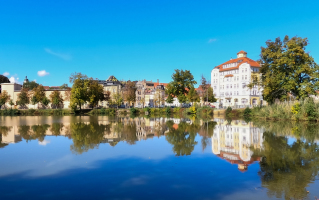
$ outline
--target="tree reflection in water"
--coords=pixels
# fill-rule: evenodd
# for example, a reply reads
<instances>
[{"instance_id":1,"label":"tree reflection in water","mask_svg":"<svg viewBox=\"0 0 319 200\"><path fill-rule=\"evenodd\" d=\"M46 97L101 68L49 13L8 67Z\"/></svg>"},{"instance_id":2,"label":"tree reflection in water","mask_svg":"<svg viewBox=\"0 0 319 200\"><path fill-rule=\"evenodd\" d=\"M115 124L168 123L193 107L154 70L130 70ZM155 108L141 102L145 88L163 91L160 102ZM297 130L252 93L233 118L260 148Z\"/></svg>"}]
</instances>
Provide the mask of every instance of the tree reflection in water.
<instances>
[{"instance_id":1,"label":"tree reflection in water","mask_svg":"<svg viewBox=\"0 0 319 200\"><path fill-rule=\"evenodd\" d=\"M268 188L268 195L271 197L290 199L304 199L307 195L307 187L318 178L319 164L319 147L315 140L318 140L318 128L313 128L319 126L312 124L300 124L278 123L274 122L270 123L267 122L263 124L267 131L263 135L264 140L263 143L263 149L259 150L254 150L254 155L263 157L260 163L260 170L259 175L260 175L263 187ZM291 144L289 144L288 136L294 136L297 140ZM274 132L275 129L278 132Z\"/></svg>"}]
</instances>

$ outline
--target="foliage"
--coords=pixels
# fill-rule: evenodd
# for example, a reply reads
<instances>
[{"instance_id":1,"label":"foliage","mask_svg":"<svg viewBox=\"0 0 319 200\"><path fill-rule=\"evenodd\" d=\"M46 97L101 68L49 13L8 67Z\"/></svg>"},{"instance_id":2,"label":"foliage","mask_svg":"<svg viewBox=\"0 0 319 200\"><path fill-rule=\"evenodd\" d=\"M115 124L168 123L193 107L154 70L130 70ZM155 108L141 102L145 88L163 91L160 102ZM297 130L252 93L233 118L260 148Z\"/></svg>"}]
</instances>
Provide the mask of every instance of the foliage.
<instances>
[{"instance_id":1,"label":"foliage","mask_svg":"<svg viewBox=\"0 0 319 200\"><path fill-rule=\"evenodd\" d=\"M59 105L63 103L63 98L60 92L56 90L52 92L49 97L52 105L56 108L60 106Z\"/></svg>"},{"instance_id":2,"label":"foliage","mask_svg":"<svg viewBox=\"0 0 319 200\"><path fill-rule=\"evenodd\" d=\"M63 84L58 88L63 89L69 89L68 84L65 83Z\"/></svg>"},{"instance_id":3,"label":"foliage","mask_svg":"<svg viewBox=\"0 0 319 200\"><path fill-rule=\"evenodd\" d=\"M244 112L244 116L250 116L252 112L252 110L248 107L246 108L245 108Z\"/></svg>"},{"instance_id":4,"label":"foliage","mask_svg":"<svg viewBox=\"0 0 319 200\"><path fill-rule=\"evenodd\" d=\"M45 107L48 106L49 102L50 104L50 100L45 96L42 100L41 102L43 106L44 104Z\"/></svg>"},{"instance_id":5,"label":"foliage","mask_svg":"<svg viewBox=\"0 0 319 200\"><path fill-rule=\"evenodd\" d=\"M79 73L72 73L69 79L71 84L72 82L73 84L71 91L70 104L70 105L73 110L76 110L78 106L79 107L81 111L81 106L88 101L88 97L87 90L89 86L89 82L90 82L87 76L83 74Z\"/></svg>"},{"instance_id":6,"label":"foliage","mask_svg":"<svg viewBox=\"0 0 319 200\"><path fill-rule=\"evenodd\" d=\"M136 91L137 89L134 82L130 81L127 81L125 85L122 90L123 94L123 97L124 101L128 102L129 104L130 107L131 105L131 103L136 101Z\"/></svg>"},{"instance_id":7,"label":"foliage","mask_svg":"<svg viewBox=\"0 0 319 200\"><path fill-rule=\"evenodd\" d=\"M195 86L193 85L198 83L195 81L193 76L189 70L180 70L176 69L174 75L173 73L172 78L173 80L166 86L166 90L165 91L168 96L166 102L168 103L172 103L174 97L177 97L180 103L184 103L187 101L187 97L186 96L191 88Z\"/></svg>"},{"instance_id":8,"label":"foliage","mask_svg":"<svg viewBox=\"0 0 319 200\"><path fill-rule=\"evenodd\" d=\"M46 97L44 87L42 85L38 85L38 86L33 88L32 91L33 95L31 99L32 104L34 105L40 103L38 102L42 102L43 98Z\"/></svg>"},{"instance_id":9,"label":"foliage","mask_svg":"<svg viewBox=\"0 0 319 200\"><path fill-rule=\"evenodd\" d=\"M208 87L208 102L212 103L217 101L217 100L214 95L213 90L213 88L212 87Z\"/></svg>"},{"instance_id":10,"label":"foliage","mask_svg":"<svg viewBox=\"0 0 319 200\"><path fill-rule=\"evenodd\" d=\"M137 114L138 110L136 108L132 107L131 109L130 107L130 113L133 115Z\"/></svg>"},{"instance_id":11,"label":"foliage","mask_svg":"<svg viewBox=\"0 0 319 200\"><path fill-rule=\"evenodd\" d=\"M23 88L25 88L29 90L33 90L33 89L38 87L40 85L34 81L29 82L23 83Z\"/></svg>"},{"instance_id":12,"label":"foliage","mask_svg":"<svg viewBox=\"0 0 319 200\"><path fill-rule=\"evenodd\" d=\"M191 107L190 107L189 111L190 109L190 114L195 115L196 115L197 111L196 107L194 105Z\"/></svg>"},{"instance_id":13,"label":"foliage","mask_svg":"<svg viewBox=\"0 0 319 200\"><path fill-rule=\"evenodd\" d=\"M266 47L262 47L261 56L262 67L260 71L262 75L260 82L256 82L255 85L263 86L263 98L269 103L274 103L276 99L282 100L287 99L289 94L292 94L297 99L305 98L312 94L316 94L316 92L319 88L319 67L311 56L305 52L305 49L308 44L307 38L293 37L292 39L286 36L282 42L280 38L276 38L275 41L266 41Z\"/></svg>"},{"instance_id":14,"label":"foliage","mask_svg":"<svg viewBox=\"0 0 319 200\"><path fill-rule=\"evenodd\" d=\"M0 84L3 83L10 83L10 81L6 76L2 75L0 75Z\"/></svg>"},{"instance_id":15,"label":"foliage","mask_svg":"<svg viewBox=\"0 0 319 200\"><path fill-rule=\"evenodd\" d=\"M102 85L98 84L98 82L92 79L89 79L89 84L87 94L88 100L90 104L93 108L97 106L99 101L101 101L105 100L106 95L104 93L104 89Z\"/></svg>"},{"instance_id":16,"label":"foliage","mask_svg":"<svg viewBox=\"0 0 319 200\"><path fill-rule=\"evenodd\" d=\"M24 108L25 106L26 108L26 105L30 103L30 98L29 89L27 88L22 88L19 94L18 93L17 104Z\"/></svg>"},{"instance_id":17,"label":"foliage","mask_svg":"<svg viewBox=\"0 0 319 200\"><path fill-rule=\"evenodd\" d=\"M1 109L2 105L4 105L9 101L10 97L10 96L6 90L5 90L1 93L0 94L0 107Z\"/></svg>"},{"instance_id":18,"label":"foliage","mask_svg":"<svg viewBox=\"0 0 319 200\"><path fill-rule=\"evenodd\" d=\"M109 105L112 106L114 105L117 106L118 109L118 106L122 105L123 101L122 95L119 93L117 92L112 95L112 99L109 100Z\"/></svg>"},{"instance_id":19,"label":"foliage","mask_svg":"<svg viewBox=\"0 0 319 200\"><path fill-rule=\"evenodd\" d=\"M187 95L187 100L188 98L189 102L199 102L200 100L200 98L197 92L193 86L192 86L189 91Z\"/></svg>"},{"instance_id":20,"label":"foliage","mask_svg":"<svg viewBox=\"0 0 319 200\"><path fill-rule=\"evenodd\" d=\"M167 115L171 114L171 110L170 107L166 107L165 110L165 111Z\"/></svg>"},{"instance_id":21,"label":"foliage","mask_svg":"<svg viewBox=\"0 0 319 200\"><path fill-rule=\"evenodd\" d=\"M277 120L282 119L301 120L310 121L314 120L318 120L319 114L319 102L314 102L313 98L306 98L303 100L291 102L285 102L277 103L267 106L262 107L257 110L255 107L252 113L253 116L263 118Z\"/></svg>"},{"instance_id":22,"label":"foliage","mask_svg":"<svg viewBox=\"0 0 319 200\"><path fill-rule=\"evenodd\" d=\"M14 104L13 100L11 98L9 101L9 104L11 107L12 110L12 107Z\"/></svg>"},{"instance_id":23,"label":"foliage","mask_svg":"<svg viewBox=\"0 0 319 200\"><path fill-rule=\"evenodd\" d=\"M228 107L225 112L227 114L225 115L229 115L232 111L232 108L230 107Z\"/></svg>"}]
</instances>

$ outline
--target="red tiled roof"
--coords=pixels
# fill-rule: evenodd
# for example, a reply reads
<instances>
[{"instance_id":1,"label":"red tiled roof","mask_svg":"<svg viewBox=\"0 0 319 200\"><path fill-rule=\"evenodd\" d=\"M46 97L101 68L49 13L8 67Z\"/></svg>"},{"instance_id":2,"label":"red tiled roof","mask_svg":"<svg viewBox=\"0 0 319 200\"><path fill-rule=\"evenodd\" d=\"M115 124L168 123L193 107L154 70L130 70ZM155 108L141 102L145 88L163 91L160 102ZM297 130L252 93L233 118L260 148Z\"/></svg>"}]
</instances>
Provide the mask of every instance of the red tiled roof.
<instances>
[{"instance_id":1,"label":"red tiled roof","mask_svg":"<svg viewBox=\"0 0 319 200\"><path fill-rule=\"evenodd\" d=\"M248 53L242 50L241 51L237 53L237 55L240 54L246 54Z\"/></svg>"},{"instance_id":2,"label":"red tiled roof","mask_svg":"<svg viewBox=\"0 0 319 200\"><path fill-rule=\"evenodd\" d=\"M235 69L238 69L241 64L246 63L247 63L254 67L260 67L260 64L257 62L249 58L245 57L240 57L242 58L238 58L230 60L220 65L216 66L217 69L219 69L219 71L227 71ZM233 63L238 63L236 67L226 68L221 68L224 66L222 65L231 64Z\"/></svg>"},{"instance_id":3,"label":"red tiled roof","mask_svg":"<svg viewBox=\"0 0 319 200\"><path fill-rule=\"evenodd\" d=\"M154 87L158 86L159 85L163 85L165 87L169 84L167 83L154 83Z\"/></svg>"}]
</instances>

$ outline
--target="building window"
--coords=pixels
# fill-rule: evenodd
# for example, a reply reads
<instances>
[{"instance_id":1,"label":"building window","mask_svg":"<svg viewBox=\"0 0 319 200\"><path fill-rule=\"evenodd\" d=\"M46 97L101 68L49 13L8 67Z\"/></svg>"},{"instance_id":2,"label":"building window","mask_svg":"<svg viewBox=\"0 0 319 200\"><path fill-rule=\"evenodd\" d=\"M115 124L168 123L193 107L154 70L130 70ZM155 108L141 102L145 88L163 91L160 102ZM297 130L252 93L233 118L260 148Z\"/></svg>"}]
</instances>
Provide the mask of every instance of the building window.
<instances>
[{"instance_id":1,"label":"building window","mask_svg":"<svg viewBox=\"0 0 319 200\"><path fill-rule=\"evenodd\" d=\"M247 80L247 75L245 75L245 80Z\"/></svg>"}]
</instances>

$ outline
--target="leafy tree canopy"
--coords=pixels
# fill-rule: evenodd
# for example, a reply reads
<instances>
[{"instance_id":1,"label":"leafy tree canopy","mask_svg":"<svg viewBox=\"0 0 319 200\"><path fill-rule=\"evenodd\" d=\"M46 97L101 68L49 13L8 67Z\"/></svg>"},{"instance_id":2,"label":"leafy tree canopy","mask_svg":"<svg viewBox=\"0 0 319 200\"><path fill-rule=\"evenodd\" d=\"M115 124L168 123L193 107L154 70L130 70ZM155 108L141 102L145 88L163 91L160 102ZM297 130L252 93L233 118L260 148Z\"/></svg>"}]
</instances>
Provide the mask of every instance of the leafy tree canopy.
<instances>
[{"instance_id":1,"label":"leafy tree canopy","mask_svg":"<svg viewBox=\"0 0 319 200\"><path fill-rule=\"evenodd\" d=\"M26 89L32 90L40 85L34 81L30 81L32 82L23 83L23 88L28 88Z\"/></svg>"},{"instance_id":2,"label":"leafy tree canopy","mask_svg":"<svg viewBox=\"0 0 319 200\"><path fill-rule=\"evenodd\" d=\"M193 85L198 83L195 81L193 76L189 70L180 70L176 69L172 76L172 80L173 79L166 87L166 91L165 91L168 96L167 100L165 100L169 103L172 103L174 97L177 97L180 103L184 103L187 101L187 97L186 96L191 88L195 86Z\"/></svg>"},{"instance_id":3,"label":"leafy tree canopy","mask_svg":"<svg viewBox=\"0 0 319 200\"><path fill-rule=\"evenodd\" d=\"M279 38L276 38L275 41L266 41L266 47L261 47L261 60L262 66L260 70L262 76L259 85L263 87L263 97L267 102L272 103L277 99L286 99L289 93L293 95L298 99L307 97L312 94L316 94L315 90L318 90L319 82L318 83L319 75L319 67L311 56L304 50L308 44L307 38L296 37L290 38L286 35L283 41Z\"/></svg>"}]
</instances>

